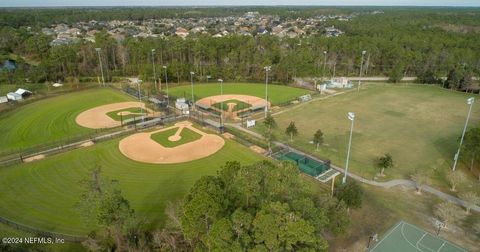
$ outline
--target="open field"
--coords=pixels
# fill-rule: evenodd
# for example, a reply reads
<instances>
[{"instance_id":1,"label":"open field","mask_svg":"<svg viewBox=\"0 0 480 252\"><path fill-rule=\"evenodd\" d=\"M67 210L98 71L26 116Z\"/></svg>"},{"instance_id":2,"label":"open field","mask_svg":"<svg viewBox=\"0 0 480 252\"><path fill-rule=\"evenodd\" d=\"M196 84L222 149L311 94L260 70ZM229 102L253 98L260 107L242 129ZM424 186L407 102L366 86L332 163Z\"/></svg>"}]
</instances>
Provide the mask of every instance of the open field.
<instances>
[{"instance_id":1,"label":"open field","mask_svg":"<svg viewBox=\"0 0 480 252\"><path fill-rule=\"evenodd\" d=\"M299 96L313 92L308 90L280 85L270 85L268 87L268 99L274 106L294 99ZM255 96L261 98L265 98L265 85L260 83L256 84L250 83L223 83L223 94L238 94ZM220 83L212 83L210 84L194 84L194 93L197 100L201 98L218 95L220 95ZM191 85L182 86L171 88L169 91L171 96L182 97L186 97L187 99L191 99Z\"/></svg>"},{"instance_id":2,"label":"open field","mask_svg":"<svg viewBox=\"0 0 480 252\"><path fill-rule=\"evenodd\" d=\"M456 150L468 109L466 101L470 94L459 93L430 86L414 85L405 86L381 85L372 85L368 86L359 93L352 92L320 101L315 101L274 116L278 125L275 133L279 140L324 159L331 159L334 164L344 167L350 127L350 122L347 118L347 112L351 111L356 113L349 168L355 173L369 179L373 179L379 171L374 165L374 160L385 153L390 153L393 157L395 167L386 171L385 179L400 178L408 178L417 169L425 170L430 179L429 183L445 190L446 186L445 174L451 166L453 155ZM310 143L317 128L324 132L324 144L317 153L314 145ZM285 133L285 129L292 120L296 123L299 133L292 143ZM470 125L477 125L480 121L480 107L476 103L473 108ZM258 123L255 130L261 133L264 129L262 123Z\"/></svg>"},{"instance_id":3,"label":"open field","mask_svg":"<svg viewBox=\"0 0 480 252\"><path fill-rule=\"evenodd\" d=\"M82 127L76 124L75 119L82 111L104 104L133 100L131 98L119 92L112 89L89 89L91 90L80 91L42 100L25 105L11 111L0 113L0 148L1 152L10 151L42 144L81 134L86 134L95 130Z\"/></svg>"},{"instance_id":4,"label":"open field","mask_svg":"<svg viewBox=\"0 0 480 252\"><path fill-rule=\"evenodd\" d=\"M64 153L39 161L0 169L0 184L3 185L0 191L0 215L11 220L45 230L76 235L85 234L93 228L84 224L79 212L74 207L79 198L81 190L79 183L96 164L101 166L103 176L118 180L124 196L130 201L132 207L140 218L144 217L152 226L161 226L165 217L163 211L167 201L181 200L196 180L205 175L214 174L227 161L236 160L246 164L261 160L261 157L240 144L226 139L224 147L214 155L192 162L168 165L160 165L141 163L131 160L120 153L118 146L119 140L112 140L107 142L99 143L87 148L79 149Z\"/></svg>"}]
</instances>

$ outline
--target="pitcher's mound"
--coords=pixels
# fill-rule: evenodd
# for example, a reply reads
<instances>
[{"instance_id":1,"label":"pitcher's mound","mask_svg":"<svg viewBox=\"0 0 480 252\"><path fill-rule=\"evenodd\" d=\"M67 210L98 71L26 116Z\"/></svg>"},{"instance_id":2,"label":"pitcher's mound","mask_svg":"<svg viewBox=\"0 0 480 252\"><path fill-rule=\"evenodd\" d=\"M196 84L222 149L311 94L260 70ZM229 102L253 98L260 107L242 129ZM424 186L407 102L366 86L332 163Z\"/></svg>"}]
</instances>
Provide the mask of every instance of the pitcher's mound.
<instances>
[{"instance_id":1,"label":"pitcher's mound","mask_svg":"<svg viewBox=\"0 0 480 252\"><path fill-rule=\"evenodd\" d=\"M212 134L208 134L192 126L191 122L179 122L173 126L152 132L138 133L127 137L119 142L119 148L121 153L127 157L133 160L146 163L159 164L170 164L188 162L203 158L212 155L221 149L225 143L224 139L217 135ZM172 145L175 147L167 147L154 140L151 136L157 133L171 130L175 132L170 136L165 139L161 139L161 141L169 141L173 143L180 141L181 137L179 135L185 128L192 131L201 136L201 137L192 141L184 143L180 145Z\"/></svg>"}]
</instances>

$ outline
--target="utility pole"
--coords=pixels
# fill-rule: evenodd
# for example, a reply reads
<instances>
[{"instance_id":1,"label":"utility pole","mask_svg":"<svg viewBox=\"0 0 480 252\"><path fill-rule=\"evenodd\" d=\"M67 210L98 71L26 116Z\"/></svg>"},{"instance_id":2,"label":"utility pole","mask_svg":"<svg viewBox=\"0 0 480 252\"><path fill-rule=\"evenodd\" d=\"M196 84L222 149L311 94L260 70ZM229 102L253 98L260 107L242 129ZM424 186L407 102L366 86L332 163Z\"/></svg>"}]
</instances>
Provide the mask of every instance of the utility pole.
<instances>
[{"instance_id":1,"label":"utility pole","mask_svg":"<svg viewBox=\"0 0 480 252\"><path fill-rule=\"evenodd\" d=\"M101 48L95 48L96 51L99 59L100 69L101 69L102 81L103 86L105 86L105 82L103 69L103 65L102 63L100 54Z\"/></svg>"},{"instance_id":2,"label":"utility pole","mask_svg":"<svg viewBox=\"0 0 480 252\"><path fill-rule=\"evenodd\" d=\"M220 124L221 128L223 128L223 79L218 79L218 82L220 82L221 92L221 107Z\"/></svg>"},{"instance_id":3,"label":"utility pole","mask_svg":"<svg viewBox=\"0 0 480 252\"><path fill-rule=\"evenodd\" d=\"M324 81L325 77L325 70L327 58L327 51L323 51L324 57L324 61L322 74L322 78Z\"/></svg>"},{"instance_id":4,"label":"utility pole","mask_svg":"<svg viewBox=\"0 0 480 252\"><path fill-rule=\"evenodd\" d=\"M265 66L264 68L266 72L265 89L265 118L267 117L268 109L268 73L271 69L271 66Z\"/></svg>"},{"instance_id":5,"label":"utility pole","mask_svg":"<svg viewBox=\"0 0 480 252\"><path fill-rule=\"evenodd\" d=\"M471 97L467 99L467 104L470 105L466 120L462 134L459 146L457 151L454 157L454 163L452 169L454 172L456 169L457 162L459 158L460 152L463 142L469 120L471 112L475 98L473 97Z\"/></svg>"},{"instance_id":6,"label":"utility pole","mask_svg":"<svg viewBox=\"0 0 480 252\"><path fill-rule=\"evenodd\" d=\"M362 51L362 55L360 67L359 79L358 83L357 92L360 90L361 82L362 75L363 69L363 65L364 57L366 53L366 51Z\"/></svg>"},{"instance_id":7,"label":"utility pole","mask_svg":"<svg viewBox=\"0 0 480 252\"><path fill-rule=\"evenodd\" d=\"M156 57L154 57L155 51L155 49L151 49L152 59L153 72L154 76L154 80L155 90L157 90L157 85L156 70L154 58Z\"/></svg>"},{"instance_id":8,"label":"utility pole","mask_svg":"<svg viewBox=\"0 0 480 252\"><path fill-rule=\"evenodd\" d=\"M192 71L190 72L191 82L191 95L192 101L191 99L192 105L192 107L195 108L194 92L193 79L193 77L195 73Z\"/></svg>"},{"instance_id":9,"label":"utility pole","mask_svg":"<svg viewBox=\"0 0 480 252\"><path fill-rule=\"evenodd\" d=\"M350 134L348 148L346 162L345 172L342 183L345 184L346 182L347 177L348 173L348 169L350 152L351 146L353 129L355 117L355 114L352 112L348 112L348 118L351 122Z\"/></svg>"}]
</instances>

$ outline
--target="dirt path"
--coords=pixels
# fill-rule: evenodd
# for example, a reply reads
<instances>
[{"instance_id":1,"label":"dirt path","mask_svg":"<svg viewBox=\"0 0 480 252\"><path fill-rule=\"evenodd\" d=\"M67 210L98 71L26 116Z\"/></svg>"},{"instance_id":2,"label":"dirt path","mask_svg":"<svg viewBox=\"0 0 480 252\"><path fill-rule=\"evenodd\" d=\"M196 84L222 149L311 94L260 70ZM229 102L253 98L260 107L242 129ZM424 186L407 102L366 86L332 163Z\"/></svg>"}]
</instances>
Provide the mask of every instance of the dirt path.
<instances>
[{"instance_id":1,"label":"dirt path","mask_svg":"<svg viewBox=\"0 0 480 252\"><path fill-rule=\"evenodd\" d=\"M190 122L185 121L177 123L173 126L152 132L134 134L125 138L119 142L119 148L121 153L127 157L133 160L146 163L159 164L170 164L187 162L207 157L214 154L222 148L225 143L223 138L217 135L206 133L193 127ZM179 129L174 136L179 135L182 128L187 128L201 135L200 139L171 148L164 147L155 141L151 139L151 135L160 132L172 129L173 128L179 128Z\"/></svg>"}]
</instances>

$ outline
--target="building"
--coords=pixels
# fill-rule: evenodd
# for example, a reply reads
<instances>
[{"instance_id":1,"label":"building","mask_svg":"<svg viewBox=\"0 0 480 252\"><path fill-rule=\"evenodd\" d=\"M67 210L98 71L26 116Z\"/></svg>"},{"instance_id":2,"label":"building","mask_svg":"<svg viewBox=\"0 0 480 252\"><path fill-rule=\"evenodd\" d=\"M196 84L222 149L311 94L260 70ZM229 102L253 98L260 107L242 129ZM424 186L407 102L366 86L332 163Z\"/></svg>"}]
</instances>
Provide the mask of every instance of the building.
<instances>
[{"instance_id":1,"label":"building","mask_svg":"<svg viewBox=\"0 0 480 252\"><path fill-rule=\"evenodd\" d=\"M317 85L317 88L319 91L322 85L326 85L326 88L352 88L353 86L353 85L347 78L343 77L338 77L340 78L334 78L330 80L328 80L323 83L319 85Z\"/></svg>"},{"instance_id":2,"label":"building","mask_svg":"<svg viewBox=\"0 0 480 252\"><path fill-rule=\"evenodd\" d=\"M185 115L189 114L189 106L186 102L186 99L184 98L178 98L175 103L175 107L183 113L181 114L185 114Z\"/></svg>"},{"instance_id":3,"label":"building","mask_svg":"<svg viewBox=\"0 0 480 252\"><path fill-rule=\"evenodd\" d=\"M19 101L23 99L22 95L18 94L14 92L9 92L11 93L8 93L6 97L7 97L8 100L15 101Z\"/></svg>"}]
</instances>

